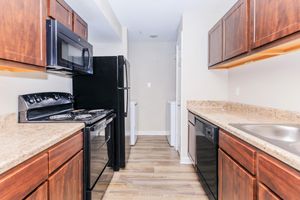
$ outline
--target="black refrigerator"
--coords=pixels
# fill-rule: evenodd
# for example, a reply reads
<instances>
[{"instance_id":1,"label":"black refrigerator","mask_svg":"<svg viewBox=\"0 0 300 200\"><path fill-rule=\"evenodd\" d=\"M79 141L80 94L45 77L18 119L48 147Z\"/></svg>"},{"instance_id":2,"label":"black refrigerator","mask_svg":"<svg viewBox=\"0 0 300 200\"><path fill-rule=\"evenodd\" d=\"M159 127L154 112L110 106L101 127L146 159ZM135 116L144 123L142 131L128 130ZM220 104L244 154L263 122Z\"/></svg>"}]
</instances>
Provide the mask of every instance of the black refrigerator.
<instances>
[{"instance_id":1,"label":"black refrigerator","mask_svg":"<svg viewBox=\"0 0 300 200\"><path fill-rule=\"evenodd\" d=\"M73 77L73 93L75 101L74 105L76 109L113 109L116 114L115 125L113 137L113 155L112 163L114 170L118 171L120 168L124 168L128 159L130 151L130 107L130 67L129 63L124 56L107 56L105 57L94 57L93 60L94 71L93 75L78 75Z\"/></svg>"}]
</instances>

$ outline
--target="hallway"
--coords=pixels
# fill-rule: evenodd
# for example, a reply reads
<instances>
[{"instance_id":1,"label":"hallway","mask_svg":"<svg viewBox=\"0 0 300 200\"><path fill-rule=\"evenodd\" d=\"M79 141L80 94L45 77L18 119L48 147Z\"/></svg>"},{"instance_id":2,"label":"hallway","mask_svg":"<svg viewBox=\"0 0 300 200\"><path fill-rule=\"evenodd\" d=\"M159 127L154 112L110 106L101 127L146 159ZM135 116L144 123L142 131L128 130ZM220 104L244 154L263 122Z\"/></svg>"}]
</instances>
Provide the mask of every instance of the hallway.
<instances>
[{"instance_id":1,"label":"hallway","mask_svg":"<svg viewBox=\"0 0 300 200\"><path fill-rule=\"evenodd\" d=\"M196 173L191 165L184 165L180 164L179 156L175 150L170 147L165 136L139 136L137 143L131 150L129 161L125 169L115 173L110 185L105 195L104 200L197 200L206 200L207 198L198 180Z\"/></svg>"}]
</instances>

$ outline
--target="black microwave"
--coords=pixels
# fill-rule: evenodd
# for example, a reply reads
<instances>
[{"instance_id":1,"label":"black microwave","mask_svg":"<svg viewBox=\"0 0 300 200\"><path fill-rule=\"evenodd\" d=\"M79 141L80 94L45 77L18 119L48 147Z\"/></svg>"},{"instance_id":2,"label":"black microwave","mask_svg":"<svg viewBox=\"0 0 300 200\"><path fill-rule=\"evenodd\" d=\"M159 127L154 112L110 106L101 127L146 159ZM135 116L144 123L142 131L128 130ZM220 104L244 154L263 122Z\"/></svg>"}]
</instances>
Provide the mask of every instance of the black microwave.
<instances>
[{"instance_id":1,"label":"black microwave","mask_svg":"<svg viewBox=\"0 0 300 200\"><path fill-rule=\"evenodd\" d=\"M56 20L48 19L46 24L47 36L47 70L49 72L61 74L65 75L70 76L78 74L93 74L93 46L84 39L79 36L63 25Z\"/></svg>"}]
</instances>

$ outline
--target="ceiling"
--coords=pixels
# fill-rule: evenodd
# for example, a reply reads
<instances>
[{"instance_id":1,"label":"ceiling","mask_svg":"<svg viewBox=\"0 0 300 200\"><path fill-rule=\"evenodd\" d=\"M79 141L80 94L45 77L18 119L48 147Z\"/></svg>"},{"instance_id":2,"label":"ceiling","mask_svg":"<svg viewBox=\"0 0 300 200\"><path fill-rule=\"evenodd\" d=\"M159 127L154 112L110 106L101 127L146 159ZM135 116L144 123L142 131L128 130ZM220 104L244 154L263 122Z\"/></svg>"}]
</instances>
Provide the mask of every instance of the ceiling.
<instances>
[{"instance_id":1,"label":"ceiling","mask_svg":"<svg viewBox=\"0 0 300 200\"><path fill-rule=\"evenodd\" d=\"M129 40L134 41L175 41L176 39L177 29L180 22L183 11L188 10L199 10L199 12L205 12L209 11L214 12L220 12L224 11L224 6L227 10L236 0L109 0L113 10L122 25L128 28ZM158 35L158 37L154 39L149 37L151 35Z\"/></svg>"}]
</instances>

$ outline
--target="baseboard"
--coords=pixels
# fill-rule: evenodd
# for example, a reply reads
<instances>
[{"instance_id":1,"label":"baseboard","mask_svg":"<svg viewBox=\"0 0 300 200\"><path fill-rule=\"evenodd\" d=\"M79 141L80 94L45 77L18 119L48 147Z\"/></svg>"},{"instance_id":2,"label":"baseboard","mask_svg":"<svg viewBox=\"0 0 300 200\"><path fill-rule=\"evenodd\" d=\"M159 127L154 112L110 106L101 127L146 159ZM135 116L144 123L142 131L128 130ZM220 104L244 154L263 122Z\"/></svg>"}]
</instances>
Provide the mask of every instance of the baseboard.
<instances>
[{"instance_id":1,"label":"baseboard","mask_svg":"<svg viewBox=\"0 0 300 200\"><path fill-rule=\"evenodd\" d=\"M137 135L145 135L148 136L146 135L152 136L150 135L155 136L164 135L168 135L168 132L166 131L139 131L138 130Z\"/></svg>"},{"instance_id":2,"label":"baseboard","mask_svg":"<svg viewBox=\"0 0 300 200\"><path fill-rule=\"evenodd\" d=\"M192 162L189 157L180 157L180 163L183 164L192 164Z\"/></svg>"}]
</instances>

